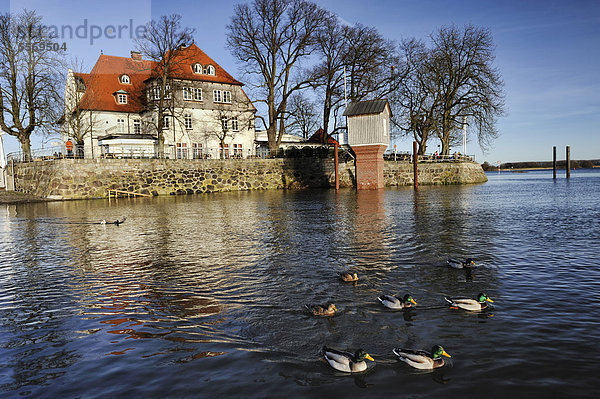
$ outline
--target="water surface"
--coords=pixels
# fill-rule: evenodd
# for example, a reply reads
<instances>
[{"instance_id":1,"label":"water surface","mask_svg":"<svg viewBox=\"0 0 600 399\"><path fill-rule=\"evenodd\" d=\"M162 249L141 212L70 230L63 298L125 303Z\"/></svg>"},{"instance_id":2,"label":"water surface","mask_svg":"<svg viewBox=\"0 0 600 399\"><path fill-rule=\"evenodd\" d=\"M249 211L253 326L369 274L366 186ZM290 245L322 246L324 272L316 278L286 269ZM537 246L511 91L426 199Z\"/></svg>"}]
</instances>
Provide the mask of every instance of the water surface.
<instances>
[{"instance_id":1,"label":"water surface","mask_svg":"<svg viewBox=\"0 0 600 399\"><path fill-rule=\"evenodd\" d=\"M451 397L584 397L596 392L599 332L600 266L598 251L600 239L600 171L575 171L570 179L552 179L551 171L491 174L484 185L390 189L376 192L292 191L240 192L177 197L63 202L0 206L0 397L321 397L362 396ZM323 362L320 352L323 344L342 349L364 348L376 359L369 371L356 377L336 372ZM438 342L453 356L445 367L432 372L417 372L398 362L390 350L395 347L429 348ZM444 305L443 295L473 296L483 290L495 301L490 311L478 314L450 310ZM410 312L388 311L375 300L381 294L412 294L420 305ZM335 317L314 317L303 311L303 304L334 302L340 311ZM475 256L479 267L471 273L445 268L445 258ZM362 277L357 284L341 283L336 273L350 268ZM121 226L90 224L102 219L111 220L127 217Z\"/></svg>"}]
</instances>

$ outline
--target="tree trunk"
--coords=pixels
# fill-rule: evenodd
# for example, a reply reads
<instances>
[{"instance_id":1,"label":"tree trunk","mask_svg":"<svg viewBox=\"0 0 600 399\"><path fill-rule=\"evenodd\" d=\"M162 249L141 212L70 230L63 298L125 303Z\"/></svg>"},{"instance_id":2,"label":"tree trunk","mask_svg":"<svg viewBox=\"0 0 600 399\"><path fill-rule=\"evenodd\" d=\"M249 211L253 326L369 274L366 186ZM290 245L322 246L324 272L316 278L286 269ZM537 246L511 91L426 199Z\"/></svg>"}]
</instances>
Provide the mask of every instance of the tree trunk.
<instances>
[{"instance_id":1,"label":"tree trunk","mask_svg":"<svg viewBox=\"0 0 600 399\"><path fill-rule=\"evenodd\" d=\"M21 144L23 156L23 160L26 161L30 161L32 158L31 151L31 147L30 140L29 136L19 136L19 140Z\"/></svg>"},{"instance_id":2,"label":"tree trunk","mask_svg":"<svg viewBox=\"0 0 600 399\"><path fill-rule=\"evenodd\" d=\"M277 140L276 124L274 123L267 128L268 148L270 152L274 152L278 149Z\"/></svg>"},{"instance_id":3,"label":"tree trunk","mask_svg":"<svg viewBox=\"0 0 600 399\"><path fill-rule=\"evenodd\" d=\"M449 135L446 136L442 138L441 139L441 143L442 145L441 150L441 154L439 155L448 156L450 151L449 144Z\"/></svg>"},{"instance_id":4,"label":"tree trunk","mask_svg":"<svg viewBox=\"0 0 600 399\"><path fill-rule=\"evenodd\" d=\"M222 139L220 140L221 148L220 155L220 159L226 159L226 156L225 151L226 151L225 147L225 143L224 139Z\"/></svg>"},{"instance_id":5,"label":"tree trunk","mask_svg":"<svg viewBox=\"0 0 600 399\"><path fill-rule=\"evenodd\" d=\"M157 155L159 159L163 159L165 157L164 150L164 144L165 140L164 135L162 131L162 127L160 127L158 132L157 149Z\"/></svg>"}]
</instances>

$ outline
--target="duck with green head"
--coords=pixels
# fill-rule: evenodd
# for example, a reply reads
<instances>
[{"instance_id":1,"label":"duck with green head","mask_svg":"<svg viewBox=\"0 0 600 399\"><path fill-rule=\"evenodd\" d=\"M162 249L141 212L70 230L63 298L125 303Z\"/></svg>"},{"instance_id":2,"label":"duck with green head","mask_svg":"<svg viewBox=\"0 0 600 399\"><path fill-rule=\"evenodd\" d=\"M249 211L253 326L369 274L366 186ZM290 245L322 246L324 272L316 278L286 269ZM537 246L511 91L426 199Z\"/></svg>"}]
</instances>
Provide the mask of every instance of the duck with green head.
<instances>
[{"instance_id":1,"label":"duck with green head","mask_svg":"<svg viewBox=\"0 0 600 399\"><path fill-rule=\"evenodd\" d=\"M475 267L475 262L473 258L467 258L463 261L455 258L450 258L447 260L447 264L452 268L457 269L470 268Z\"/></svg>"},{"instance_id":2,"label":"duck with green head","mask_svg":"<svg viewBox=\"0 0 600 399\"><path fill-rule=\"evenodd\" d=\"M412 297L410 294L406 294L402 299L396 296L386 295L382 295L377 298L385 307L392 309L405 309L410 308L414 305L417 305L416 301Z\"/></svg>"},{"instance_id":3,"label":"duck with green head","mask_svg":"<svg viewBox=\"0 0 600 399\"><path fill-rule=\"evenodd\" d=\"M323 346L323 353L325 358L330 365L330 366L339 371L351 373L362 372L367 369L367 365L365 359L372 361L375 361L369 354L362 349L358 349L354 354L347 352L341 351Z\"/></svg>"},{"instance_id":4,"label":"duck with green head","mask_svg":"<svg viewBox=\"0 0 600 399\"><path fill-rule=\"evenodd\" d=\"M467 310L468 311L480 311L488 308L488 302L493 303L494 301L488 297L485 293L479 293L476 298L455 298L447 297L443 298L450 304L450 308Z\"/></svg>"},{"instance_id":5,"label":"duck with green head","mask_svg":"<svg viewBox=\"0 0 600 399\"><path fill-rule=\"evenodd\" d=\"M397 355L399 359L414 368L424 370L438 368L444 366L445 362L442 356L451 357L444 349L441 345L436 345L432 347L431 352L427 352L423 350L417 350L401 348L394 348L393 353Z\"/></svg>"}]
</instances>

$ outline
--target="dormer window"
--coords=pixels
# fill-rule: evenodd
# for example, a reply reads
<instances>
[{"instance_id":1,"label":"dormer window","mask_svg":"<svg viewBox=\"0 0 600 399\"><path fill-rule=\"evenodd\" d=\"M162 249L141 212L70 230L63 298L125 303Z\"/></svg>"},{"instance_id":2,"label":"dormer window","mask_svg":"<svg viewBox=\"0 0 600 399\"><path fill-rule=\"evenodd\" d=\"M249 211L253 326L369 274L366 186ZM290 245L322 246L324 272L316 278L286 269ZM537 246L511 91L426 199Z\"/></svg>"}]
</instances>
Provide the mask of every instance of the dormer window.
<instances>
[{"instance_id":1,"label":"dormer window","mask_svg":"<svg viewBox=\"0 0 600 399\"><path fill-rule=\"evenodd\" d=\"M214 66L210 65L206 65L205 67L204 65L203 73L206 75L210 75L214 76L215 74L215 70Z\"/></svg>"},{"instance_id":2,"label":"dormer window","mask_svg":"<svg viewBox=\"0 0 600 399\"><path fill-rule=\"evenodd\" d=\"M127 104L127 92L123 90L120 90L116 92L116 99L118 104Z\"/></svg>"},{"instance_id":3,"label":"dormer window","mask_svg":"<svg viewBox=\"0 0 600 399\"><path fill-rule=\"evenodd\" d=\"M121 84L129 84L131 83L130 78L128 75L125 74L120 77Z\"/></svg>"},{"instance_id":4,"label":"dormer window","mask_svg":"<svg viewBox=\"0 0 600 399\"><path fill-rule=\"evenodd\" d=\"M201 64L197 63L196 63L192 65L193 71L193 72L197 74L201 74L203 69Z\"/></svg>"}]
</instances>

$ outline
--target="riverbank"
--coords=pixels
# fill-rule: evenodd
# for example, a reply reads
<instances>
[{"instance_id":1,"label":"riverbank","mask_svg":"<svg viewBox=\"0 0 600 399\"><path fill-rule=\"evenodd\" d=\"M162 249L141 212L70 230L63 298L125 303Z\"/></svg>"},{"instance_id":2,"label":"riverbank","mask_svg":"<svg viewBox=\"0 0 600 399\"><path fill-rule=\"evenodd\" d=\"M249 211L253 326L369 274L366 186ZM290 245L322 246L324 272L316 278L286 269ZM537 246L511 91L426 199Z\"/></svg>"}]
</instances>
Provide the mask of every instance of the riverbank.
<instances>
[{"instance_id":1,"label":"riverbank","mask_svg":"<svg viewBox=\"0 0 600 399\"><path fill-rule=\"evenodd\" d=\"M19 192L9 191L5 191L4 189L0 189L0 204L11 204L24 203L41 202L48 200L34 195Z\"/></svg>"}]
</instances>

